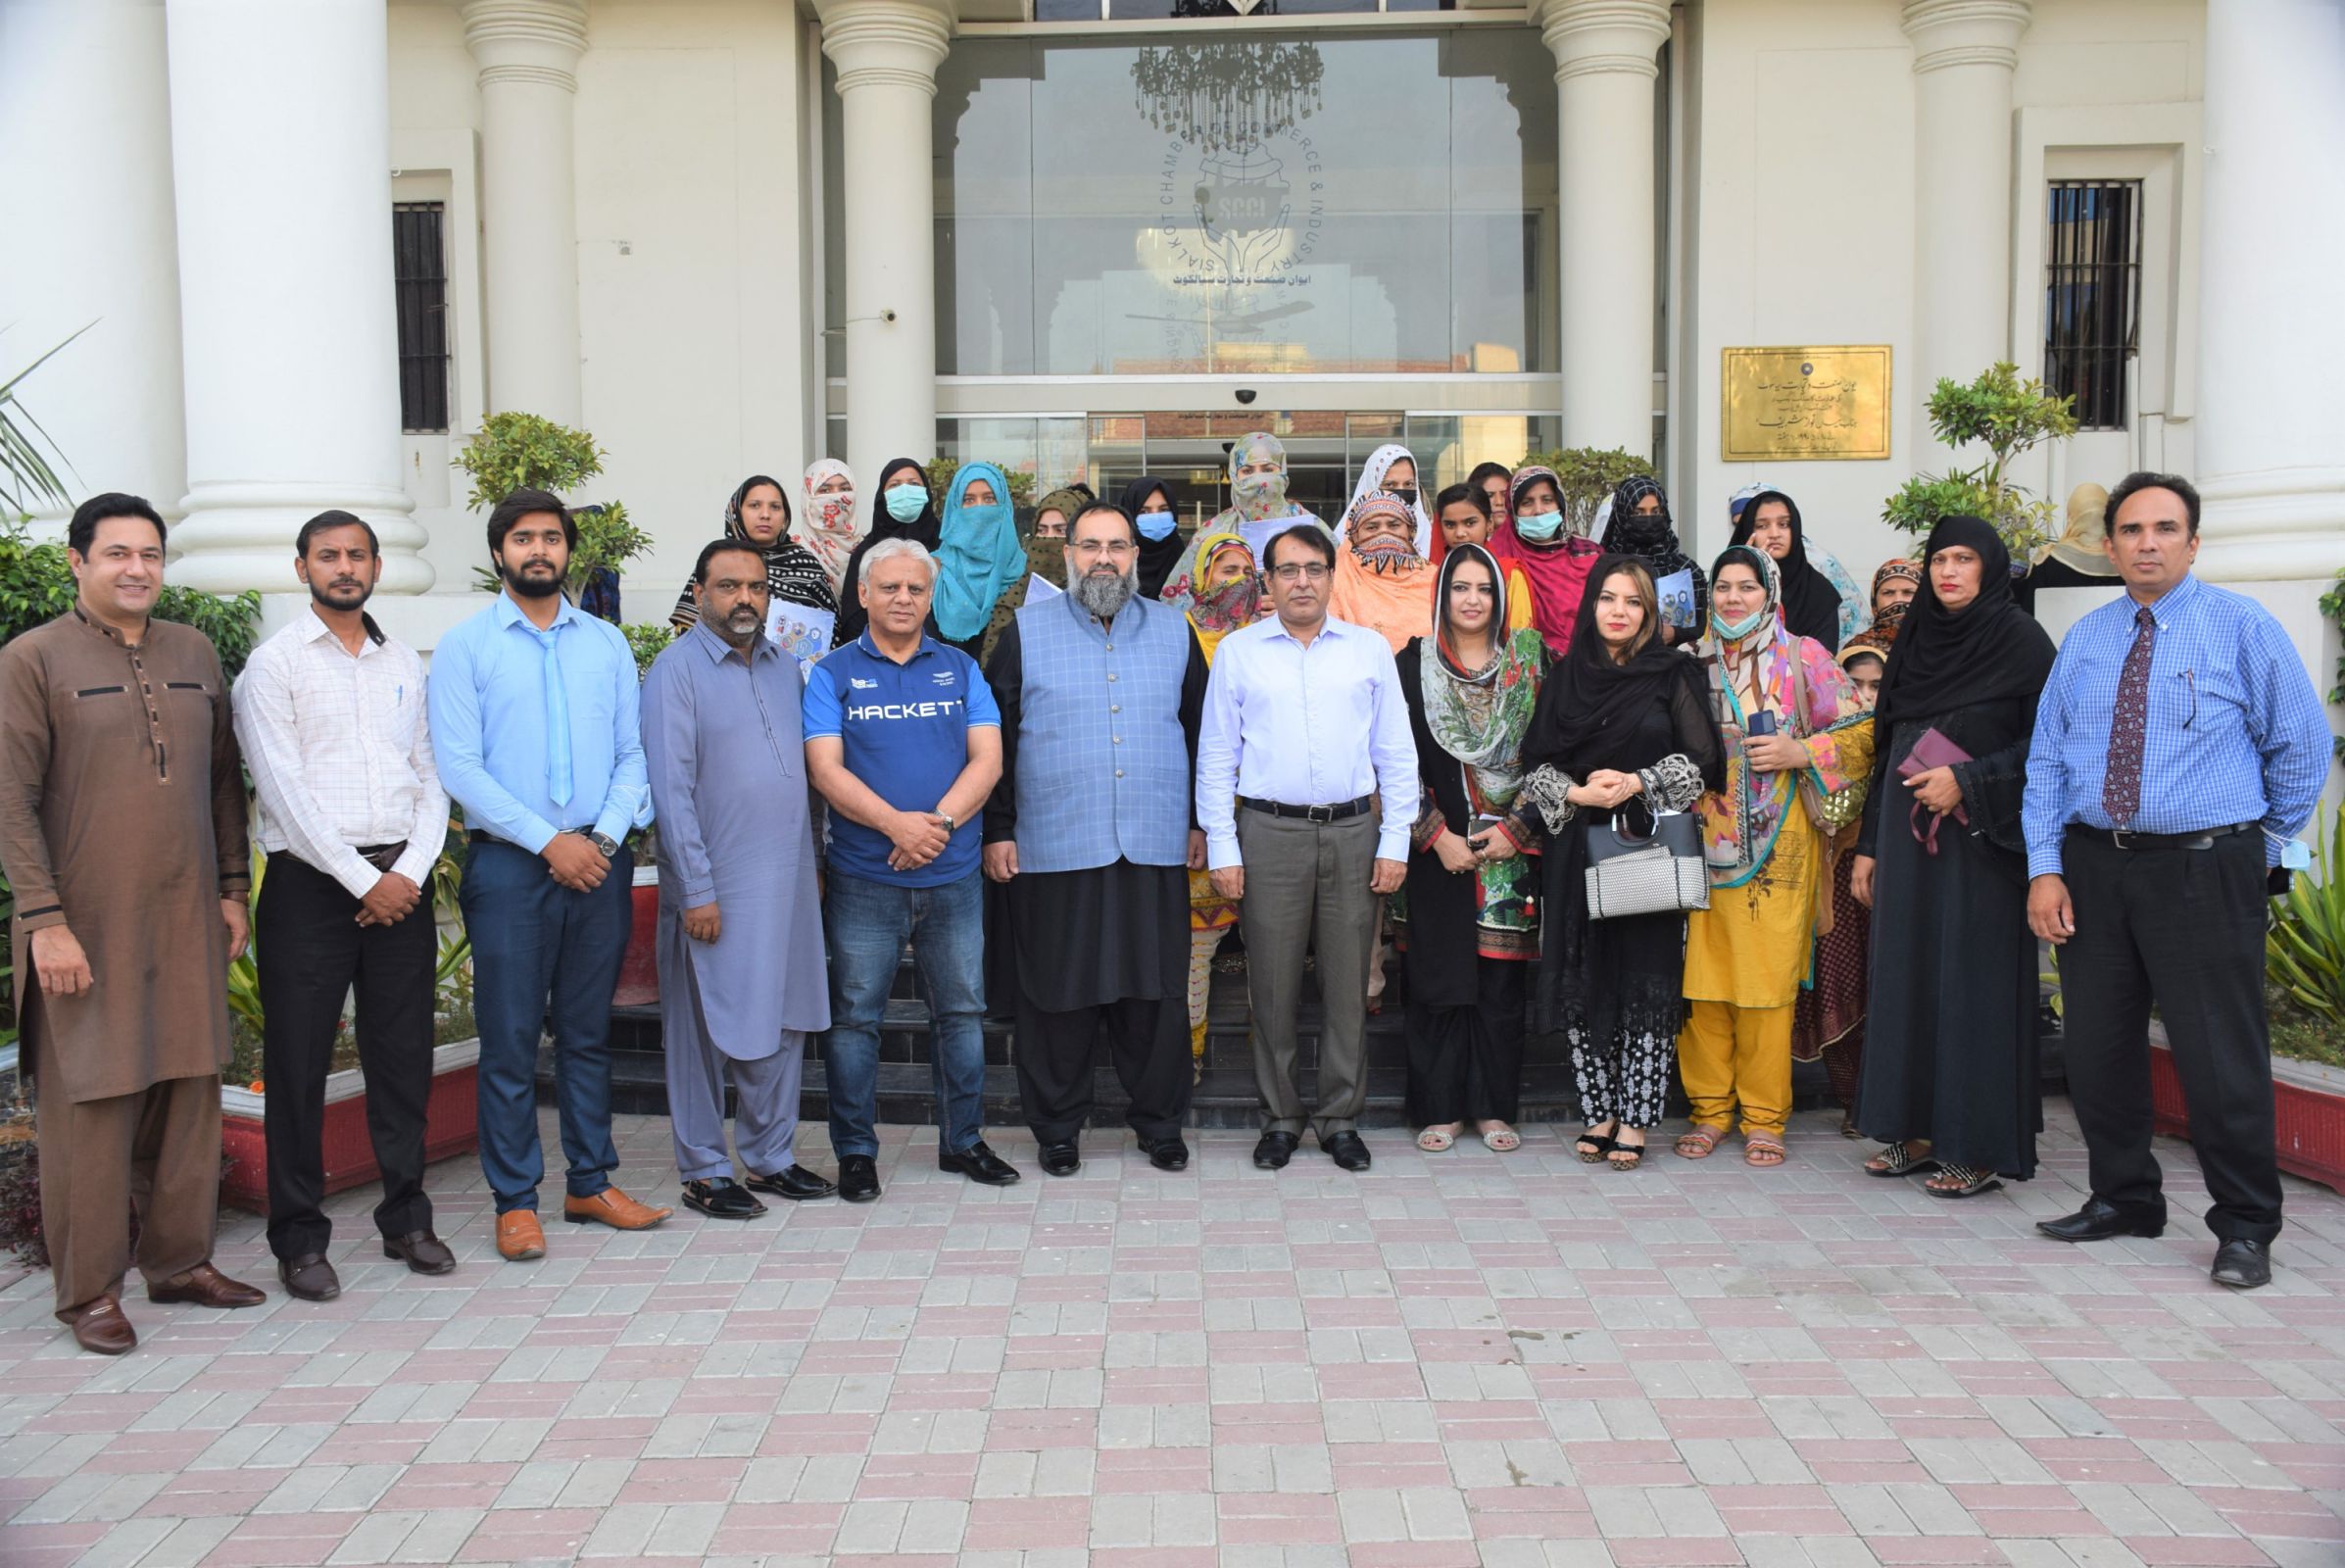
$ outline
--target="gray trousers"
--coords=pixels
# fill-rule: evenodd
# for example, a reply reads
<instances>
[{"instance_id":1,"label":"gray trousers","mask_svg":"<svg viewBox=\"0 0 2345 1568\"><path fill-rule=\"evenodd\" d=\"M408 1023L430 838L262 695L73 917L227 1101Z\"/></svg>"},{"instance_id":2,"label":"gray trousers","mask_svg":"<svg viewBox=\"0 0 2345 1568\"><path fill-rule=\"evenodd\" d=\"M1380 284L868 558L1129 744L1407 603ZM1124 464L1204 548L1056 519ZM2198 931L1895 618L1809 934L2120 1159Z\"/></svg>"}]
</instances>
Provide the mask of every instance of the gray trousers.
<instances>
[{"instance_id":1,"label":"gray trousers","mask_svg":"<svg viewBox=\"0 0 2345 1568\"><path fill-rule=\"evenodd\" d=\"M733 1175L733 1159L727 1151L724 1128L724 1092L728 1069L738 1096L735 1136L742 1165L752 1174L780 1175L793 1164L806 1036L802 1030L783 1030L778 1053L752 1060L729 1058L714 1043L701 1016L688 965L681 976L664 977L685 994L663 1006L662 1047L676 1162L681 1179L687 1182Z\"/></svg>"},{"instance_id":2,"label":"gray trousers","mask_svg":"<svg viewBox=\"0 0 2345 1568\"><path fill-rule=\"evenodd\" d=\"M1353 1128L1367 1097L1364 1046L1367 988L1381 902L1369 891L1379 831L1374 811L1325 825L1280 817L1240 807L1236 821L1246 882L1239 914L1246 952L1254 1063L1268 1130L1299 1135L1307 1114L1296 1082L1295 1012L1301 998L1305 952L1314 952L1323 1010L1317 1060L1318 1104L1308 1117L1320 1141Z\"/></svg>"}]
</instances>

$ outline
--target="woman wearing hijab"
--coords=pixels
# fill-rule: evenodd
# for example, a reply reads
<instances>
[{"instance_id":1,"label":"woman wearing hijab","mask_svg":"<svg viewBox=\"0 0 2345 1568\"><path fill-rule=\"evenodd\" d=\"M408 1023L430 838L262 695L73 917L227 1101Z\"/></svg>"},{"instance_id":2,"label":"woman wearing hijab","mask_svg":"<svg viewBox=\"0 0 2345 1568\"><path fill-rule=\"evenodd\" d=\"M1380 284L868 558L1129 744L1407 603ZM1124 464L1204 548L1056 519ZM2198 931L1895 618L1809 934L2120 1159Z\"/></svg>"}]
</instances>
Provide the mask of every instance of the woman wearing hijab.
<instances>
[{"instance_id":1,"label":"woman wearing hijab","mask_svg":"<svg viewBox=\"0 0 2345 1568\"><path fill-rule=\"evenodd\" d=\"M1403 889L1392 907L1407 962L1408 1112L1423 1150L1448 1150L1469 1119L1493 1152L1517 1150L1528 962L1539 951L1537 826L1522 801L1522 744L1538 703L1545 650L1535 630L1506 631L1504 570L1486 548L1468 543L1450 552L1439 571L1436 627L1401 650L1395 661L1417 749L1424 794Z\"/></svg>"},{"instance_id":2,"label":"woman wearing hijab","mask_svg":"<svg viewBox=\"0 0 2345 1568\"><path fill-rule=\"evenodd\" d=\"M780 481L764 475L753 475L738 486L724 507L724 533L755 548L764 560L771 600L835 613L839 605L833 587L816 557L790 537L790 510ZM671 613L671 625L679 634L690 629L700 617L691 585L687 584Z\"/></svg>"},{"instance_id":3,"label":"woman wearing hijab","mask_svg":"<svg viewBox=\"0 0 2345 1568\"><path fill-rule=\"evenodd\" d=\"M2034 614L2036 592L2041 589L2073 587L2109 587L2118 577L2117 569L2106 551L2106 525L2107 488L2087 481L2075 487L2066 501L2064 533L2031 553L2029 568L2015 588L2015 598L2023 610Z\"/></svg>"},{"instance_id":4,"label":"woman wearing hijab","mask_svg":"<svg viewBox=\"0 0 2345 1568\"><path fill-rule=\"evenodd\" d=\"M1641 560L1613 554L1595 564L1571 645L1549 672L1524 747L1526 792L1547 836L1542 871L1542 950L1535 1016L1539 1028L1561 1030L1569 1041L1586 1131L1576 1142L1580 1159L1627 1171L1642 1162L1646 1131L1662 1120L1684 1016L1685 915L1678 911L1591 921L1586 897L1587 833L1625 812L1637 831L1648 831L1652 812L1683 811L1725 781L1726 760L1699 666L1658 637L1657 587Z\"/></svg>"},{"instance_id":5,"label":"woman wearing hijab","mask_svg":"<svg viewBox=\"0 0 2345 1568\"><path fill-rule=\"evenodd\" d=\"M1030 529L1024 540L1030 576L1063 592L1066 588L1065 549L1070 520L1080 513L1087 503L1073 487L1065 487L1047 493L1037 505Z\"/></svg>"},{"instance_id":6,"label":"woman wearing hijab","mask_svg":"<svg viewBox=\"0 0 2345 1568\"><path fill-rule=\"evenodd\" d=\"M1253 554L1242 536L1233 531L1207 531L1199 533L1172 570L1160 600L1187 614L1209 665L1219 643L1230 633L1260 619L1269 608ZM1216 894L1207 871L1189 872L1191 951L1187 1001L1195 1072L1201 1077L1212 957L1238 921L1238 905Z\"/></svg>"},{"instance_id":7,"label":"woman wearing hijab","mask_svg":"<svg viewBox=\"0 0 2345 1568\"><path fill-rule=\"evenodd\" d=\"M1841 816L1850 787L1867 776L1872 764L1872 724L1830 651L1783 624L1781 580L1775 559L1749 545L1725 550L1712 567L1710 627L1697 652L1727 753L1726 780L1695 803L1711 885L1710 907L1689 914L1684 992L1690 1007L1678 1052L1693 1126L1675 1145L1684 1158L1706 1158L1731 1129L1738 1106L1748 1165L1771 1168L1784 1162L1783 1129L1790 1105L1791 1039L1796 996L1810 969L1814 932L1825 889L1824 825Z\"/></svg>"},{"instance_id":8,"label":"woman wearing hijab","mask_svg":"<svg viewBox=\"0 0 2345 1568\"><path fill-rule=\"evenodd\" d=\"M1176 564L1184 557L1184 545L1178 531L1178 519L1169 486L1161 479L1143 475L1124 486L1118 504L1134 519L1141 538L1138 555L1139 594L1152 599L1163 595Z\"/></svg>"},{"instance_id":9,"label":"woman wearing hijab","mask_svg":"<svg viewBox=\"0 0 2345 1568\"><path fill-rule=\"evenodd\" d=\"M1707 623L1708 588L1706 573L1681 549L1663 487L1651 476L1637 474L1622 481L1614 490L1605 548L1642 563L1666 601L1673 601L1670 579L1683 576L1688 584L1687 618L1673 614L1675 602L1664 602L1662 621L1663 641L1669 646L1698 642Z\"/></svg>"},{"instance_id":10,"label":"woman wearing hijab","mask_svg":"<svg viewBox=\"0 0 2345 1568\"><path fill-rule=\"evenodd\" d=\"M1532 621L1557 658L1567 651L1591 567L1604 551L1595 542L1575 532L1566 510L1559 477L1552 469L1535 466L1516 470L1508 506L1510 519L1492 534L1491 553L1510 567L1521 569L1532 596Z\"/></svg>"},{"instance_id":11,"label":"woman wearing hijab","mask_svg":"<svg viewBox=\"0 0 2345 1568\"><path fill-rule=\"evenodd\" d=\"M834 635L834 648L854 640L864 628L868 620L858 593L861 562L872 547L888 538L909 538L934 554L938 547L942 528L922 464L916 459L900 458L890 461L881 471L870 530L849 559L839 592L840 609Z\"/></svg>"},{"instance_id":12,"label":"woman wearing hijab","mask_svg":"<svg viewBox=\"0 0 2345 1568\"><path fill-rule=\"evenodd\" d=\"M1823 1061L1832 1100L1844 1109L1840 1130L1843 1137L1858 1138L1854 1117L1865 1037L1871 916L1854 899L1851 882L1858 822L1850 818L1827 829L1824 848L1831 890L1829 906L1819 917L1812 984L1800 992L1795 1008L1791 1053L1794 1062ZM1891 631L1876 627L1855 637L1836 657L1862 710L1871 713L1877 701ZM1863 797L1852 792L1843 802L1843 812L1854 813Z\"/></svg>"},{"instance_id":13,"label":"woman wearing hijab","mask_svg":"<svg viewBox=\"0 0 2345 1568\"><path fill-rule=\"evenodd\" d=\"M852 473L845 464L826 457L806 466L804 476L806 514L793 528L791 535L819 561L836 596L858 539L855 524L855 497Z\"/></svg>"},{"instance_id":14,"label":"woman wearing hijab","mask_svg":"<svg viewBox=\"0 0 2345 1568\"><path fill-rule=\"evenodd\" d=\"M931 617L939 639L985 663L999 630L1023 603L1030 571L1028 554L1018 538L1006 473L995 464L980 461L962 464L949 485L939 546Z\"/></svg>"},{"instance_id":15,"label":"woman wearing hijab","mask_svg":"<svg viewBox=\"0 0 2345 1568\"><path fill-rule=\"evenodd\" d=\"M1926 1189L1938 1198L1963 1199L2034 1173L2034 1138L2041 1128L2036 1028L2037 950L2026 916L2027 880L2019 812L2037 702L2055 656L2049 637L2014 602L2007 550L1990 524L1974 516L1940 518L1927 542L1925 583L1896 638L1875 719L1881 746L1851 879L1855 898L1875 909L1871 1018L1856 1124L1889 1146L1867 1169L1884 1177L1936 1168ZM1925 740L1952 760L1904 778L1898 770Z\"/></svg>"},{"instance_id":16,"label":"woman wearing hijab","mask_svg":"<svg viewBox=\"0 0 2345 1568\"><path fill-rule=\"evenodd\" d=\"M1259 563L1271 537L1300 521L1320 522L1316 516L1291 501L1284 445L1267 431L1255 431L1234 443L1229 453L1228 467L1233 505L1215 516L1206 532L1238 532Z\"/></svg>"},{"instance_id":17,"label":"woman wearing hijab","mask_svg":"<svg viewBox=\"0 0 2345 1568\"><path fill-rule=\"evenodd\" d=\"M1434 556L1439 534L1423 502L1417 466L1407 447L1397 444L1387 444L1376 449L1365 463L1345 510L1347 520L1371 496L1390 496L1409 513L1415 554L1430 559Z\"/></svg>"},{"instance_id":18,"label":"woman wearing hijab","mask_svg":"<svg viewBox=\"0 0 2345 1568\"><path fill-rule=\"evenodd\" d=\"M1339 553L1329 594L1329 613L1340 619L1376 630L1396 654L1434 629L1437 569L1411 543L1416 519L1395 496L1374 492L1357 504L1338 534Z\"/></svg>"},{"instance_id":19,"label":"woman wearing hijab","mask_svg":"<svg viewBox=\"0 0 2345 1568\"><path fill-rule=\"evenodd\" d=\"M1838 649L1857 628L1841 628L1842 596L1830 577L1810 563L1802 519L1796 505L1783 492L1770 489L1752 494L1735 523L1731 544L1754 546L1777 563L1782 583L1782 615L1792 636L1808 638L1827 650Z\"/></svg>"}]
</instances>

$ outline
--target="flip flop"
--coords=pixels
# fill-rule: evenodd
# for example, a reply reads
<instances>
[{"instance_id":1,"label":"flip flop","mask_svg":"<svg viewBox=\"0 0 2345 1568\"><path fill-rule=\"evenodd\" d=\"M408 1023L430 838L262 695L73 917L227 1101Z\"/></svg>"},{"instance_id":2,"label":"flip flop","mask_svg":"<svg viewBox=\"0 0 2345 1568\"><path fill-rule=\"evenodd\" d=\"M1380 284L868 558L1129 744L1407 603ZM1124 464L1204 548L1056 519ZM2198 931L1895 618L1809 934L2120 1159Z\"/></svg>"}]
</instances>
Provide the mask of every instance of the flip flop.
<instances>
[{"instance_id":1,"label":"flip flop","mask_svg":"<svg viewBox=\"0 0 2345 1568\"><path fill-rule=\"evenodd\" d=\"M1677 1139L1674 1148L1679 1156L1689 1159L1700 1159L1708 1157L1713 1153L1725 1135L1726 1129L1697 1124L1687 1132Z\"/></svg>"}]
</instances>

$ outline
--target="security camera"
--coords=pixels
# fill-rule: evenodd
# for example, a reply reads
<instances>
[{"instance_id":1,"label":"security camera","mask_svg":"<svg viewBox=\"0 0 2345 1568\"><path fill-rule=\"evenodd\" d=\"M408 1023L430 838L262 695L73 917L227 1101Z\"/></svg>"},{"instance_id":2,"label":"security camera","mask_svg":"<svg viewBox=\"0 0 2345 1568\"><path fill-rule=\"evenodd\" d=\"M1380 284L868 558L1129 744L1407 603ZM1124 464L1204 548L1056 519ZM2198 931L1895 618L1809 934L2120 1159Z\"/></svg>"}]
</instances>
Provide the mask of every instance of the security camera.
<instances>
[{"instance_id":1,"label":"security camera","mask_svg":"<svg viewBox=\"0 0 2345 1568\"><path fill-rule=\"evenodd\" d=\"M1235 393L1236 401L1243 406L1250 406L1255 402L1257 395L1256 391L1252 389L1238 389Z\"/></svg>"}]
</instances>

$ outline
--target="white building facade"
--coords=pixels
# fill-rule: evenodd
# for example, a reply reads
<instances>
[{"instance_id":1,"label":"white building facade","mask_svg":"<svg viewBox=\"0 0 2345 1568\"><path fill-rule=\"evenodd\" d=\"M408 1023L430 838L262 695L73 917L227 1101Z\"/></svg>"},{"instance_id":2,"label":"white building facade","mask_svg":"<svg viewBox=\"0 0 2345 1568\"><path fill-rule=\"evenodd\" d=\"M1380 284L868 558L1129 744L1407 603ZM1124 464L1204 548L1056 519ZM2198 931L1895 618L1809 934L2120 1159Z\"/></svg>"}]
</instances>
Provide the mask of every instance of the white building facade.
<instances>
[{"instance_id":1,"label":"white building facade","mask_svg":"<svg viewBox=\"0 0 2345 1568\"><path fill-rule=\"evenodd\" d=\"M658 543L626 575L627 619L660 620L739 478L844 456L867 489L887 458L990 458L1052 485L1164 476L1190 518L1214 511L1225 443L1257 426L1282 433L1305 504L1333 505L1375 445L1403 440L1435 482L1551 446L1624 447L1654 459L1695 555L1724 545L1728 495L1761 477L1798 497L1812 533L1858 573L1911 545L1879 521L1882 502L1911 472L1947 466L1921 411L1930 385L2006 359L2077 394L2088 427L2023 475L2047 496L2146 466L2194 475L2207 498L2202 573L2254 591L2283 616L2325 687L2336 646L2314 602L2345 561L2345 3L2316 0L0 0L0 137L13 237L0 253L0 368L88 328L21 390L80 482L149 494L174 520L175 579L215 590L284 591L299 521L330 505L373 519L390 557L380 607L423 645L464 612L485 547L450 457L486 413L518 409L592 429L608 471L575 501L619 498ZM1731 464L1723 455L1723 364L1733 348L1815 345L1890 350L1886 457Z\"/></svg>"}]
</instances>

